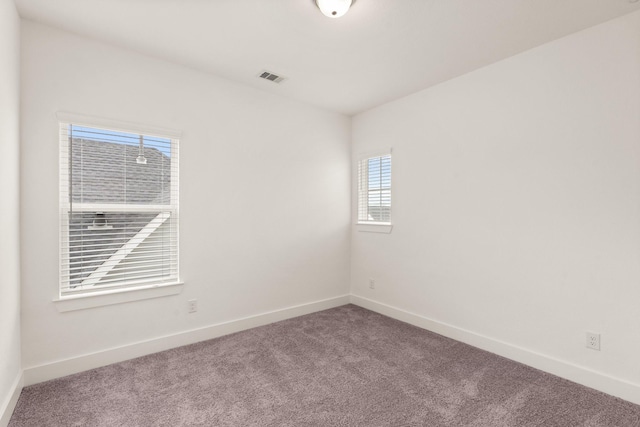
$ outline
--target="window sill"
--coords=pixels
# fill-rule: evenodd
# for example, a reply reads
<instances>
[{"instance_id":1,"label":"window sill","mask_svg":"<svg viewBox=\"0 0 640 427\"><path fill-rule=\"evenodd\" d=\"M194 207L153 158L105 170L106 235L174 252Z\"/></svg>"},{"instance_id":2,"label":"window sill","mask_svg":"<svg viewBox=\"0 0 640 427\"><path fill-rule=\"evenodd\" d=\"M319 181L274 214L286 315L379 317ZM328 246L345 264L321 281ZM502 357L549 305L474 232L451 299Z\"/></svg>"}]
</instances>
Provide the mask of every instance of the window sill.
<instances>
[{"instance_id":1,"label":"window sill","mask_svg":"<svg viewBox=\"0 0 640 427\"><path fill-rule=\"evenodd\" d=\"M355 225L358 232L366 232L379 233L390 234L392 230L393 225L389 223L359 223Z\"/></svg>"},{"instance_id":2,"label":"window sill","mask_svg":"<svg viewBox=\"0 0 640 427\"><path fill-rule=\"evenodd\" d=\"M180 294L185 283L179 282L174 283L157 285L149 285L123 289L107 290L99 292L68 296L64 296L54 300L53 301L56 307L59 312L66 312L136 301Z\"/></svg>"}]
</instances>

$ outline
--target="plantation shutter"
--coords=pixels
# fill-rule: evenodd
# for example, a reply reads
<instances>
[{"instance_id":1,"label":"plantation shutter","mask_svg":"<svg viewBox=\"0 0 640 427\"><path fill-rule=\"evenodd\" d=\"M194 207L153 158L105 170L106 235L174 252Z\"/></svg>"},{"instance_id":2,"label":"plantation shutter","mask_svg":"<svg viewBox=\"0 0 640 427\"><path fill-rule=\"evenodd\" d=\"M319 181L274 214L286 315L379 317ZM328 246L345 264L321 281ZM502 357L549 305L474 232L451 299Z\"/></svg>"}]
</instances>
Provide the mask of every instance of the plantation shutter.
<instances>
[{"instance_id":1,"label":"plantation shutter","mask_svg":"<svg viewBox=\"0 0 640 427\"><path fill-rule=\"evenodd\" d=\"M382 223L387 224L391 222L391 154L384 154L371 157L366 157L361 159L358 164L358 223Z\"/></svg>"},{"instance_id":2,"label":"plantation shutter","mask_svg":"<svg viewBox=\"0 0 640 427\"><path fill-rule=\"evenodd\" d=\"M60 161L61 272L60 287L61 295L151 284L173 283L178 281L178 140L173 138L111 130L68 123L60 123L61 156Z\"/></svg>"}]
</instances>

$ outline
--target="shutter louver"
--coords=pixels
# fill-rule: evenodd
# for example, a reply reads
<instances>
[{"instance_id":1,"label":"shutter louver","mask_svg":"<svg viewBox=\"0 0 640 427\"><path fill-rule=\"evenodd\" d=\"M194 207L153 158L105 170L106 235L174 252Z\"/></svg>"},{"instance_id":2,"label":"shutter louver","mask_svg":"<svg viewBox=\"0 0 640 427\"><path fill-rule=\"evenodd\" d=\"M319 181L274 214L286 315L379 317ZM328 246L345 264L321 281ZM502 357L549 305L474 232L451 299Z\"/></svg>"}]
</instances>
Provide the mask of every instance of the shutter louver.
<instances>
[{"instance_id":1,"label":"shutter louver","mask_svg":"<svg viewBox=\"0 0 640 427\"><path fill-rule=\"evenodd\" d=\"M116 288L152 284L174 283L178 281L178 139L102 129L61 122L60 129L61 155L60 161L61 261L61 295L67 295Z\"/></svg>"}]
</instances>

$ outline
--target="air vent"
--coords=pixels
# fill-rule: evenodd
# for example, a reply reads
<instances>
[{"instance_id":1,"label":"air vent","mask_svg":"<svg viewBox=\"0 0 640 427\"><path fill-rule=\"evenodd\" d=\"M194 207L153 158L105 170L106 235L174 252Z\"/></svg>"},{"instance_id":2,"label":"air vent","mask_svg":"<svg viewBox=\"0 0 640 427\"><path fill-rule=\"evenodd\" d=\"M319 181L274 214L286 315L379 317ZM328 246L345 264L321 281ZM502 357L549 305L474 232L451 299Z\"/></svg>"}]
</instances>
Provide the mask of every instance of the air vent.
<instances>
[{"instance_id":1,"label":"air vent","mask_svg":"<svg viewBox=\"0 0 640 427\"><path fill-rule=\"evenodd\" d=\"M281 76L272 73L270 72L264 71L258 75L258 77L271 81L275 83L279 83L286 79L285 78Z\"/></svg>"}]
</instances>

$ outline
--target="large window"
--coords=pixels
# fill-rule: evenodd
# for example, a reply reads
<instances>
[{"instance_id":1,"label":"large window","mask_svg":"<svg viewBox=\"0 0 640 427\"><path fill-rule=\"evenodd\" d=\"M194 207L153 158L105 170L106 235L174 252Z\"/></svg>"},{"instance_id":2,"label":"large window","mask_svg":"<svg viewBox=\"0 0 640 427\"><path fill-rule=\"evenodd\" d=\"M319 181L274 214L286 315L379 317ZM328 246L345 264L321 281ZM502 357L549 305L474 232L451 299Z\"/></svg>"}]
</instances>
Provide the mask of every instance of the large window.
<instances>
[{"instance_id":1,"label":"large window","mask_svg":"<svg viewBox=\"0 0 640 427\"><path fill-rule=\"evenodd\" d=\"M364 157L358 163L358 223L369 224L391 224L391 153L385 153L387 154Z\"/></svg>"},{"instance_id":2,"label":"large window","mask_svg":"<svg viewBox=\"0 0 640 427\"><path fill-rule=\"evenodd\" d=\"M173 138L106 129L70 123L60 123L61 158L60 163L61 272L60 287L61 296L122 288L178 282L178 140Z\"/></svg>"}]
</instances>

